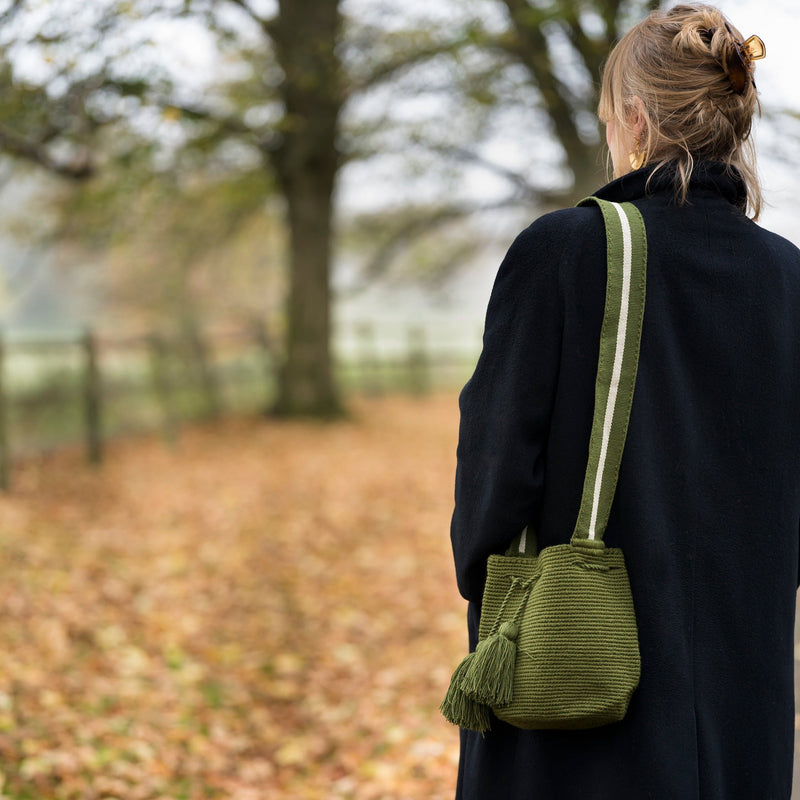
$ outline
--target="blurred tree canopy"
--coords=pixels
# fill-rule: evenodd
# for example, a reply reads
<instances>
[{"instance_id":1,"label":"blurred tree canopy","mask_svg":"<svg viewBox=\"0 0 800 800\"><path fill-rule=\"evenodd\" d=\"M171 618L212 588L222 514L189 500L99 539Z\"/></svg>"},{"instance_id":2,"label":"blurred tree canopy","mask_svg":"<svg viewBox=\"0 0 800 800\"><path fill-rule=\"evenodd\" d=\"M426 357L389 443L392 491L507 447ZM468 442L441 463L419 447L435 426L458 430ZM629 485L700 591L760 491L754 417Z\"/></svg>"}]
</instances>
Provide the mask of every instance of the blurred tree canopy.
<instances>
[{"instance_id":1,"label":"blurred tree canopy","mask_svg":"<svg viewBox=\"0 0 800 800\"><path fill-rule=\"evenodd\" d=\"M12 0L0 17L3 98L0 102L0 147L8 155L71 180L69 191L54 196L60 217L50 235L81 245L113 246L136 240L114 285L119 298L137 296L150 313L166 314L190 326L198 322L197 286L212 294L219 281L237 283L228 244L258 221L271 232L270 258L285 256L288 296L277 412L331 416L342 410L331 367L331 270L336 232L345 230L372 245L363 274L380 275L400 253L433 232L444 242L449 228L452 263L467 256L474 233L459 223L477 212L523 205L541 208L571 202L601 183L600 134L595 116L599 67L619 33L659 3L648 0L469 0L400 5L376 0L98 0L89 5L73 0L53 0L45 4ZM216 51L216 74L204 85L177 77L160 55L179 32ZM367 194L382 186L382 195L346 215L337 209L339 183L348 178ZM477 168L499 177L491 197L470 190L467 176ZM242 285L241 303L248 303L248 289ZM266 273L266 259L252 259Z\"/></svg>"}]
</instances>

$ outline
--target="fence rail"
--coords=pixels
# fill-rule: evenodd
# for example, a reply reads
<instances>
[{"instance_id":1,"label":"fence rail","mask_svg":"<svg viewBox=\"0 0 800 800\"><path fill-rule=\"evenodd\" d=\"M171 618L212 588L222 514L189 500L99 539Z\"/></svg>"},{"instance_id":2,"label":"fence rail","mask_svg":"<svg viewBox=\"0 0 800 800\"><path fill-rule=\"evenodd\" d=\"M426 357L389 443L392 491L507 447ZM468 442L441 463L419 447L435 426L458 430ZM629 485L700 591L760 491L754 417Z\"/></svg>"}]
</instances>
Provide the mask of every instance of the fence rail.
<instances>
[{"instance_id":1,"label":"fence rail","mask_svg":"<svg viewBox=\"0 0 800 800\"><path fill-rule=\"evenodd\" d=\"M101 464L105 440L122 434L158 430L169 444L176 442L181 421L265 410L274 401L279 354L264 323L256 318L234 328L200 331L178 336L153 331L135 336L115 336L92 330L43 335L0 333L0 489L10 489L12 458L84 440L88 462ZM477 355L479 341L448 341L430 326L415 325L385 329L365 321L338 329L334 348L336 374L343 391L375 395L396 390L423 394L433 389L457 386L468 376Z\"/></svg>"}]
</instances>

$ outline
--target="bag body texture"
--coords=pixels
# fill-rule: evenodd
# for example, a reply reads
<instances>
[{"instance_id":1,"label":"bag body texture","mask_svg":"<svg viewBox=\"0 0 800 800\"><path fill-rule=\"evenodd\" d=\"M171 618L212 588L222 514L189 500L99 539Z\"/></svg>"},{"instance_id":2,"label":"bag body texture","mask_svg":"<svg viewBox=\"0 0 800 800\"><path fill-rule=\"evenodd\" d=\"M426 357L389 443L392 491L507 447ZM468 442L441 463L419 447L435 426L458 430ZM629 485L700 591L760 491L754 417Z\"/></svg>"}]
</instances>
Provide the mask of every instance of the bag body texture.
<instances>
[{"instance_id":1,"label":"bag body texture","mask_svg":"<svg viewBox=\"0 0 800 800\"><path fill-rule=\"evenodd\" d=\"M632 694L639 682L640 659L634 609L622 550L611 548L595 548L566 544L546 548L536 558L492 555L487 564L487 583L483 598L480 641L491 635L505 605L512 614L521 608L535 613L519 613L513 703L493 709L498 719L523 728L589 728L623 719ZM523 674L535 665L534 680L526 681ZM516 578L514 590L504 590Z\"/></svg>"},{"instance_id":2,"label":"bag body texture","mask_svg":"<svg viewBox=\"0 0 800 800\"><path fill-rule=\"evenodd\" d=\"M743 183L718 163L697 164L685 206L677 206L670 177L637 170L599 189L596 197L635 204L647 229L647 297L636 382L624 452L604 540L607 550L624 552L641 654L641 675L623 720L583 730L524 730L492 714L487 734L462 729L458 787L459 800L603 800L613 798L748 800L754 798L790 799L794 740L794 615L798 577L800 517L800 250L745 217ZM468 601L469 647L473 651L491 615L481 613L488 567L527 526L535 530L540 554L569 544L579 514L593 418L595 386L606 279L604 218L596 207L578 207L543 215L517 237L500 266L487 312L482 355L460 398L461 419L451 535L459 590ZM518 662L530 648L518 631ZM503 604L506 592L485 601Z\"/></svg>"}]
</instances>

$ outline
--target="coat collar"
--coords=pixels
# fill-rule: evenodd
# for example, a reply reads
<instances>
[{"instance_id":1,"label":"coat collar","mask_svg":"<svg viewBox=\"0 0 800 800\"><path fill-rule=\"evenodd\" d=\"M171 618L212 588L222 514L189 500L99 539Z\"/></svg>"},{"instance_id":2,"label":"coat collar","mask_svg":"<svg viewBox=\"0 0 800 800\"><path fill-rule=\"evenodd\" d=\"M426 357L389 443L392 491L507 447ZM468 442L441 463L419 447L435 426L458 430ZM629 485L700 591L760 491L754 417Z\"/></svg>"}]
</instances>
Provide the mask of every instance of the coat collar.
<instances>
[{"instance_id":1,"label":"coat collar","mask_svg":"<svg viewBox=\"0 0 800 800\"><path fill-rule=\"evenodd\" d=\"M746 208L747 198L745 184L739 173L734 167L729 168L725 163L711 161L701 161L696 163L690 179L689 196L710 192L720 195L744 212ZM652 168L646 167L629 173L611 182L594 192L594 196L604 199L619 202L631 201L647 196L674 191L675 166L669 165L656 172L648 186L648 182Z\"/></svg>"}]
</instances>

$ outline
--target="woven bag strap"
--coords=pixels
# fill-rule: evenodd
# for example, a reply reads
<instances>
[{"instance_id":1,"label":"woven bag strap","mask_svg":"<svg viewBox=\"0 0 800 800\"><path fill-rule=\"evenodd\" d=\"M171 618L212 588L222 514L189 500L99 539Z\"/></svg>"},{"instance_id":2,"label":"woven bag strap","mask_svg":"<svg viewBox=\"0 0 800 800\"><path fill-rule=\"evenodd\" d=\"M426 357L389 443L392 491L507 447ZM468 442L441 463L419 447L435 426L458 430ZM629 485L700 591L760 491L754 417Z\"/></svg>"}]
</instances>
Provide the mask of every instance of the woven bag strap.
<instances>
[{"instance_id":1,"label":"woven bag strap","mask_svg":"<svg viewBox=\"0 0 800 800\"><path fill-rule=\"evenodd\" d=\"M607 277L605 307L601 333L597 375L595 385L595 403L587 466L580 509L571 542L601 548L615 490L626 437L637 370L645 298L647 243L644 224L638 209L630 203L616 203L591 196L579 202L579 207L596 203L602 212L606 230L607 248ZM513 541L505 555L536 556L538 549L535 532L529 525Z\"/></svg>"},{"instance_id":2,"label":"woven bag strap","mask_svg":"<svg viewBox=\"0 0 800 800\"><path fill-rule=\"evenodd\" d=\"M630 203L616 203L589 196L580 202L579 206L595 203L599 206L605 222L607 245L607 285L596 381L594 413L581 504L571 544L592 542L601 547L610 513L626 438L638 365L646 286L647 241L643 219L637 208Z\"/></svg>"}]
</instances>

